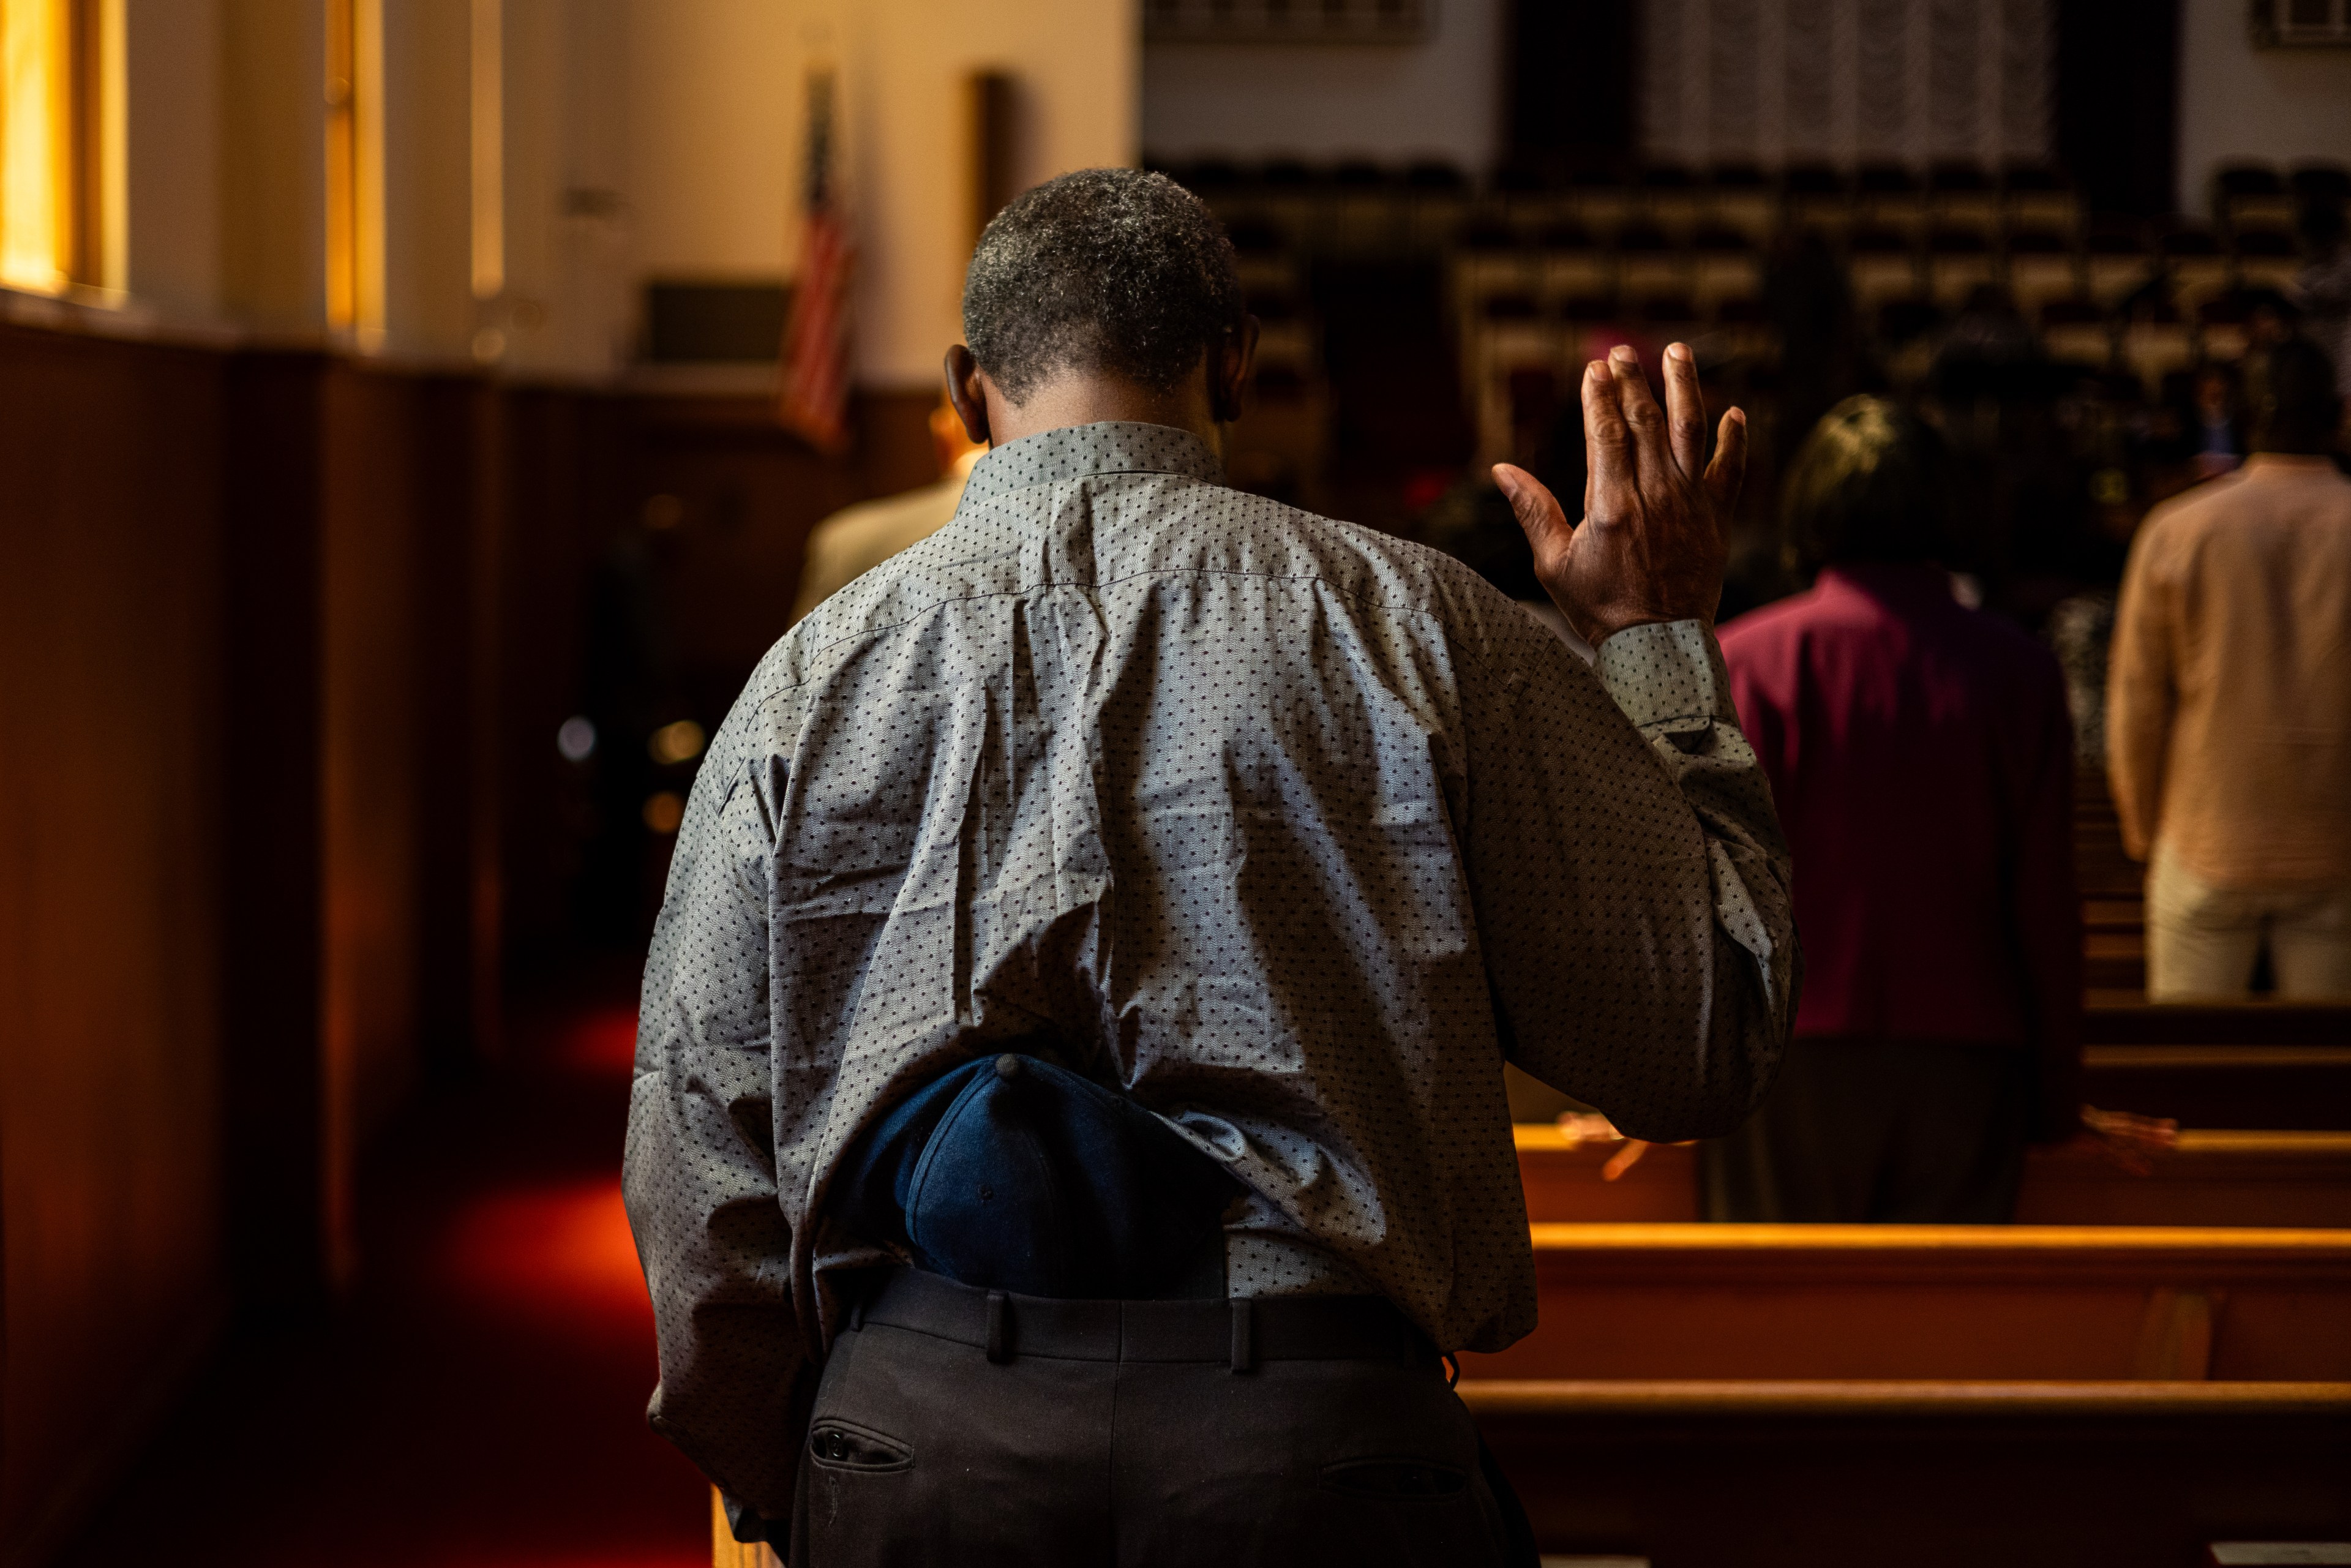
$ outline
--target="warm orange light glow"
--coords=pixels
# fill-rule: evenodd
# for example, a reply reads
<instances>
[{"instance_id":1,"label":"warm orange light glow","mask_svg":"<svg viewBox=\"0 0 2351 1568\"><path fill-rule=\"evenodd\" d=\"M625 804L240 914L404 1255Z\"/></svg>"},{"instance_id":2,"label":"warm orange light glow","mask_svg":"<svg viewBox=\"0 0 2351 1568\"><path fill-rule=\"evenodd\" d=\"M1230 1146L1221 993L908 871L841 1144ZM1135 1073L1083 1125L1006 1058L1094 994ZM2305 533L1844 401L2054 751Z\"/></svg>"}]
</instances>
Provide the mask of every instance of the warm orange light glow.
<instances>
[{"instance_id":1,"label":"warm orange light glow","mask_svg":"<svg viewBox=\"0 0 2351 1568\"><path fill-rule=\"evenodd\" d=\"M632 1069L638 1024L637 1013L631 1008L614 1008L583 1012L569 1021L558 1040L554 1059L569 1071L626 1078Z\"/></svg>"},{"instance_id":2,"label":"warm orange light glow","mask_svg":"<svg viewBox=\"0 0 2351 1568\"><path fill-rule=\"evenodd\" d=\"M646 826L656 834L668 835L677 831L683 819L684 800L676 792L664 790L655 793L647 799L643 808L643 819Z\"/></svg>"},{"instance_id":3,"label":"warm orange light glow","mask_svg":"<svg viewBox=\"0 0 2351 1568\"><path fill-rule=\"evenodd\" d=\"M355 323L357 306L355 66L353 0L326 0L326 80L323 86L326 106L327 314L330 325L348 328Z\"/></svg>"},{"instance_id":4,"label":"warm orange light glow","mask_svg":"<svg viewBox=\"0 0 2351 1568\"><path fill-rule=\"evenodd\" d=\"M445 1264L459 1289L500 1303L520 1316L611 1325L624 1333L646 1333L650 1353L650 1304L616 1177L578 1184L501 1192L470 1206L458 1218L449 1240Z\"/></svg>"},{"instance_id":5,"label":"warm orange light glow","mask_svg":"<svg viewBox=\"0 0 2351 1568\"><path fill-rule=\"evenodd\" d=\"M74 185L72 162L72 0L0 0L0 284L18 288L57 293L69 283L73 251Z\"/></svg>"},{"instance_id":6,"label":"warm orange light glow","mask_svg":"<svg viewBox=\"0 0 2351 1568\"><path fill-rule=\"evenodd\" d=\"M470 143L472 227L471 238L473 293L477 300L493 301L505 288L503 49L504 0L472 0L471 19Z\"/></svg>"},{"instance_id":7,"label":"warm orange light glow","mask_svg":"<svg viewBox=\"0 0 2351 1568\"><path fill-rule=\"evenodd\" d=\"M384 323L382 229L382 23L381 0L325 0L327 55L327 291L329 324L353 331L362 348L373 348L380 341Z\"/></svg>"},{"instance_id":8,"label":"warm orange light glow","mask_svg":"<svg viewBox=\"0 0 2351 1568\"><path fill-rule=\"evenodd\" d=\"M656 729L648 741L649 753L655 761L664 767L689 761L700 754L706 741L703 727L691 719L681 719Z\"/></svg>"}]
</instances>

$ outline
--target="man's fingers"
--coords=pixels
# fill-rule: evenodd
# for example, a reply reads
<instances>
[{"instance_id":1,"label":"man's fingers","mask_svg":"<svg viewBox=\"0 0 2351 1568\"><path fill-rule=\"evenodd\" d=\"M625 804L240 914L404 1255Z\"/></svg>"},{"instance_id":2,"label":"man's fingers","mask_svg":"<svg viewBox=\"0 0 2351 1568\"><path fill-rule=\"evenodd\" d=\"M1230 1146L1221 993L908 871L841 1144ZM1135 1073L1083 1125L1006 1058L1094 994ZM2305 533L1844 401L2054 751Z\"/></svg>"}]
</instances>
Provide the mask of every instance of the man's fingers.
<instances>
[{"instance_id":1,"label":"man's fingers","mask_svg":"<svg viewBox=\"0 0 2351 1568\"><path fill-rule=\"evenodd\" d=\"M1597 515L1602 497L1630 487L1635 474L1629 437L1615 373L1607 361L1594 361L1587 367L1582 387L1587 451L1588 475L1586 517Z\"/></svg>"},{"instance_id":2,"label":"man's fingers","mask_svg":"<svg viewBox=\"0 0 2351 1568\"><path fill-rule=\"evenodd\" d=\"M1715 455L1705 470L1703 483L1719 517L1727 523L1735 507L1743 481L1747 455L1747 423L1743 410L1734 407L1725 412L1718 430Z\"/></svg>"},{"instance_id":3,"label":"man's fingers","mask_svg":"<svg viewBox=\"0 0 2351 1568\"><path fill-rule=\"evenodd\" d=\"M1620 346L1612 351L1611 364L1621 392L1624 417L1631 434L1634 468L1642 480L1652 480L1667 472L1670 459L1664 415L1647 384L1635 350L1629 346Z\"/></svg>"},{"instance_id":4,"label":"man's fingers","mask_svg":"<svg viewBox=\"0 0 2351 1568\"><path fill-rule=\"evenodd\" d=\"M1651 1145L1646 1141L1627 1139L1625 1146L1604 1164L1601 1174L1604 1181L1613 1182L1619 1179L1642 1159Z\"/></svg>"},{"instance_id":5,"label":"man's fingers","mask_svg":"<svg viewBox=\"0 0 2351 1568\"><path fill-rule=\"evenodd\" d=\"M1531 474L1510 464L1495 465L1492 473L1531 543L1540 550L1550 537L1565 532L1569 526L1560 505L1552 492Z\"/></svg>"},{"instance_id":6,"label":"man's fingers","mask_svg":"<svg viewBox=\"0 0 2351 1568\"><path fill-rule=\"evenodd\" d=\"M1677 342L1667 345L1662 363L1670 448L1674 462L1686 478L1697 478L1704 470L1706 437L1703 403L1694 357L1687 345Z\"/></svg>"}]
</instances>

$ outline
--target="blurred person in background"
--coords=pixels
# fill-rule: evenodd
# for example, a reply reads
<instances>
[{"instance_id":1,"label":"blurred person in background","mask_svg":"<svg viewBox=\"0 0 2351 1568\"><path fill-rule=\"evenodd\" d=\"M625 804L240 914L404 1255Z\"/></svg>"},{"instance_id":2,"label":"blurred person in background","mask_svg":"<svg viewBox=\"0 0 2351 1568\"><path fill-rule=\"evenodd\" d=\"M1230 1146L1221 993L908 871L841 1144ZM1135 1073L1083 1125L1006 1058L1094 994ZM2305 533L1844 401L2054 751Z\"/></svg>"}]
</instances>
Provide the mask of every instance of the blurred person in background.
<instances>
[{"instance_id":1,"label":"blurred person in background","mask_svg":"<svg viewBox=\"0 0 2351 1568\"><path fill-rule=\"evenodd\" d=\"M2351 997L2351 486L2327 456L2342 415L2334 364L2314 342L2294 338L2249 356L2245 381L2252 454L2241 469L2155 509L2139 530L2126 570L2110 664L2106 756L2126 851L2147 864L2148 993L2156 1000L2245 996L2265 944L2280 996L2306 998Z\"/></svg>"},{"instance_id":2,"label":"blurred person in background","mask_svg":"<svg viewBox=\"0 0 2351 1568\"><path fill-rule=\"evenodd\" d=\"M2199 479L2233 471L2243 460L2234 372L2226 364L2210 361L2197 368L2193 379L2189 419L2183 422L2183 437L2189 464Z\"/></svg>"},{"instance_id":3,"label":"blurred person in background","mask_svg":"<svg viewBox=\"0 0 2351 1568\"><path fill-rule=\"evenodd\" d=\"M1797 868L1793 893L1809 968L1782 1079L1746 1125L1703 1149L1707 1211L1717 1220L2000 1222L2011 1217L2025 1146L2077 1132L2082 938L2072 861L2073 746L2064 685L2053 655L2019 629L1959 603L1943 566L1954 464L1937 433L1886 400L1855 396L1833 408L1797 452L1783 490L1783 528L1794 568L1817 579L1812 590L1727 623L1720 638L1740 719L1769 773Z\"/></svg>"},{"instance_id":4,"label":"blurred person in background","mask_svg":"<svg viewBox=\"0 0 2351 1568\"><path fill-rule=\"evenodd\" d=\"M954 517L971 470L987 448L970 440L952 409L944 401L930 415L929 427L942 474L932 485L845 507L819 522L808 536L802 571L790 619L795 625L824 601L866 571L937 531Z\"/></svg>"}]
</instances>

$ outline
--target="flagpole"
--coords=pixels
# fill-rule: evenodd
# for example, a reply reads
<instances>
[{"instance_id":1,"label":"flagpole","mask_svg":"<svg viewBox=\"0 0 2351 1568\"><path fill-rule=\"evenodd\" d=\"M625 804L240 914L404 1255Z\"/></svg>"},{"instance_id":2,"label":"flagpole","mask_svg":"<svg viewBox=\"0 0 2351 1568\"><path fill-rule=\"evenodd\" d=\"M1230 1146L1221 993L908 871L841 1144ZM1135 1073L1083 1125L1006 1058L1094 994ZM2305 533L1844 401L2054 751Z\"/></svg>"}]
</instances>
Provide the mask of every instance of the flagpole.
<instances>
[{"instance_id":1,"label":"flagpole","mask_svg":"<svg viewBox=\"0 0 2351 1568\"><path fill-rule=\"evenodd\" d=\"M801 241L799 271L779 359L778 423L828 455L840 456L849 449L850 312L855 258L841 190L837 73L830 64L811 64L803 78L806 144L801 193Z\"/></svg>"}]
</instances>

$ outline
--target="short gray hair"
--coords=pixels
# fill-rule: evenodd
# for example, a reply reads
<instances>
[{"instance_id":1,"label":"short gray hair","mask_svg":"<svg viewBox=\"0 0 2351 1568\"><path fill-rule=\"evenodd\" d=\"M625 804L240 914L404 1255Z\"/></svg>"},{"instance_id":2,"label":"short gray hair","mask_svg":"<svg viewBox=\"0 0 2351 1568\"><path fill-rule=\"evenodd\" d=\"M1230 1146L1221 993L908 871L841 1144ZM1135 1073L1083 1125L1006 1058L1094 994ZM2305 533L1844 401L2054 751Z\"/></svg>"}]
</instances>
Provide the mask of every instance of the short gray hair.
<instances>
[{"instance_id":1,"label":"short gray hair","mask_svg":"<svg viewBox=\"0 0 2351 1568\"><path fill-rule=\"evenodd\" d=\"M1104 167L1067 173L1021 193L987 225L968 267L962 302L966 340L981 369L1017 404L1059 371L1114 372L1162 392L1172 390L1245 319L1234 250L1215 216L1198 198L1162 174Z\"/></svg>"}]
</instances>

